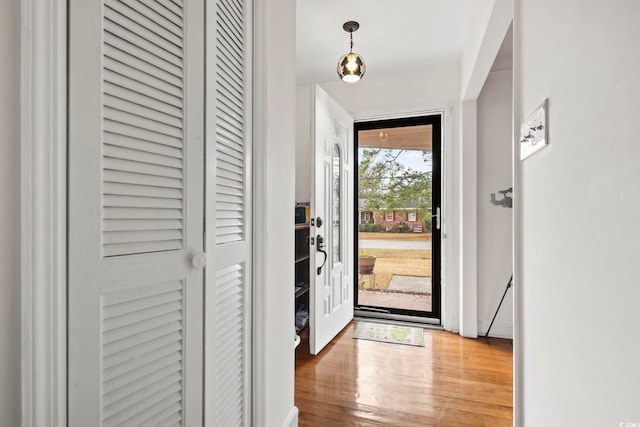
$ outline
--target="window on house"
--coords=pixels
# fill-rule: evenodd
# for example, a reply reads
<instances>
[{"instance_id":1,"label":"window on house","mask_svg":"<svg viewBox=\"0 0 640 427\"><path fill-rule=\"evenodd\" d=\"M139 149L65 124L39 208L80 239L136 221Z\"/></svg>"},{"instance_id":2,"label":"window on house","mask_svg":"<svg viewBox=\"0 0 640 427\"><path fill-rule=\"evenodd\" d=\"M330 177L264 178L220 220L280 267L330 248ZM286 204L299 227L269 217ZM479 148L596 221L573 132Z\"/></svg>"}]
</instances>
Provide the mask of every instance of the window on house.
<instances>
[{"instance_id":1,"label":"window on house","mask_svg":"<svg viewBox=\"0 0 640 427\"><path fill-rule=\"evenodd\" d=\"M408 215L408 221L413 222L417 221L417 216L416 212L409 212Z\"/></svg>"},{"instance_id":2,"label":"window on house","mask_svg":"<svg viewBox=\"0 0 640 427\"><path fill-rule=\"evenodd\" d=\"M385 213L385 221L393 221L394 217L393 212L389 212Z\"/></svg>"},{"instance_id":3,"label":"window on house","mask_svg":"<svg viewBox=\"0 0 640 427\"><path fill-rule=\"evenodd\" d=\"M360 223L363 224L367 224L371 222L371 213L367 211L361 211L360 214Z\"/></svg>"}]
</instances>

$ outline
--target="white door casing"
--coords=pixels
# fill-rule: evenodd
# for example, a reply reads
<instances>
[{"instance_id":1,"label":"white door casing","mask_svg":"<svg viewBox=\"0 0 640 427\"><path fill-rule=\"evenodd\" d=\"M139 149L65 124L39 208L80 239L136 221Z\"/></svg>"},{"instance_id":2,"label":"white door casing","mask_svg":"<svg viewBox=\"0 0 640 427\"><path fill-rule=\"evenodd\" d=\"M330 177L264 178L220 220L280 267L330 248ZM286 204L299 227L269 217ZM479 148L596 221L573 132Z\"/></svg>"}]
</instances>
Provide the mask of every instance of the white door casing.
<instances>
[{"instance_id":1,"label":"white door casing","mask_svg":"<svg viewBox=\"0 0 640 427\"><path fill-rule=\"evenodd\" d=\"M203 236L204 44L204 5L202 1L119 1L89 2L71 1L69 7L69 266L68 358L69 362L68 405L69 426L168 424L200 425L202 421L203 272L202 267Z\"/></svg>"},{"instance_id":2,"label":"white door casing","mask_svg":"<svg viewBox=\"0 0 640 427\"><path fill-rule=\"evenodd\" d=\"M311 214L314 219L310 234L316 240L311 248L310 279L311 284L310 307L310 352L317 355L353 318L353 297L352 293L354 276L353 249L354 222L350 214L353 210L354 197L353 168L353 118L322 89L316 85L313 90L312 103L312 151L313 155L312 164L314 168L311 203ZM320 249L326 250L326 263L325 258ZM318 224L321 217L322 225Z\"/></svg>"}]
</instances>

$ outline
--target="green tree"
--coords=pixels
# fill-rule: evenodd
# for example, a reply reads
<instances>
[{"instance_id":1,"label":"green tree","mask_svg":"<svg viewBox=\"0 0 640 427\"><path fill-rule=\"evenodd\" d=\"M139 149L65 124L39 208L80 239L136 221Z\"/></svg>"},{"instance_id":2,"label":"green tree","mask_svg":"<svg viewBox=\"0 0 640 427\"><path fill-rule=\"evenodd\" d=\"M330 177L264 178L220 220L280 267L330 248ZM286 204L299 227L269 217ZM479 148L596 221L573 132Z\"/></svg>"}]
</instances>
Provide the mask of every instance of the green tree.
<instances>
[{"instance_id":1,"label":"green tree","mask_svg":"<svg viewBox=\"0 0 640 427\"><path fill-rule=\"evenodd\" d=\"M401 163L398 159L406 150L365 148L360 151L359 173L359 198L364 201L364 209L380 212L388 212L402 208L414 208L418 213L423 222L430 214L432 194L432 177L431 172L425 172L417 171ZM431 151L422 151L422 158L425 163L431 162Z\"/></svg>"}]
</instances>

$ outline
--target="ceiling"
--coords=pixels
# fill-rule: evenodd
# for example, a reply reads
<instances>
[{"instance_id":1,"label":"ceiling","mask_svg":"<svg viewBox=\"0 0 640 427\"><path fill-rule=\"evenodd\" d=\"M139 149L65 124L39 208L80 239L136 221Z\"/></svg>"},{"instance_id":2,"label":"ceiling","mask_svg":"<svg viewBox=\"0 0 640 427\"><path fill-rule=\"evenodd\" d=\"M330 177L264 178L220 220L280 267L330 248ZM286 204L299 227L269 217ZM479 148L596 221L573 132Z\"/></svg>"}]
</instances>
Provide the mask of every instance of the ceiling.
<instances>
[{"instance_id":1,"label":"ceiling","mask_svg":"<svg viewBox=\"0 0 640 427\"><path fill-rule=\"evenodd\" d=\"M336 69L338 59L349 50L349 35L341 28L345 21L354 20L360 22L360 29L354 33L354 51L364 57L366 65L366 75L370 76L400 71L409 71L459 63L474 15L474 7L481 3L477 0L297 0L296 64L298 84L338 80Z\"/></svg>"},{"instance_id":2,"label":"ceiling","mask_svg":"<svg viewBox=\"0 0 640 427\"><path fill-rule=\"evenodd\" d=\"M380 129L362 130L358 131L358 148L371 148L398 149L432 151L432 125L416 125L410 126Z\"/></svg>"}]
</instances>

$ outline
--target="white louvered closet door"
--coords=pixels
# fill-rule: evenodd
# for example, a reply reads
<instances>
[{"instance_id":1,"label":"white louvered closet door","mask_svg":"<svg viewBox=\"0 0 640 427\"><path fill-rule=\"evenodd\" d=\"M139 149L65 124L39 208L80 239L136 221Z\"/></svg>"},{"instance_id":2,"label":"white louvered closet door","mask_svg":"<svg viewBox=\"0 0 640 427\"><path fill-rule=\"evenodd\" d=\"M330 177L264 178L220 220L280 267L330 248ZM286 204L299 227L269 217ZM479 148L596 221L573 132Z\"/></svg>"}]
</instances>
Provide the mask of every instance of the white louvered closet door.
<instances>
[{"instance_id":1,"label":"white louvered closet door","mask_svg":"<svg viewBox=\"0 0 640 427\"><path fill-rule=\"evenodd\" d=\"M207 255L205 331L205 426L251 426L251 292L251 143L252 139L251 94L251 1L237 0L215 0L207 3L207 43L206 66L207 94L206 100L207 122L206 154L207 160L207 195L206 239Z\"/></svg>"},{"instance_id":2,"label":"white louvered closet door","mask_svg":"<svg viewBox=\"0 0 640 427\"><path fill-rule=\"evenodd\" d=\"M204 208L204 5L202 0L69 0L69 212L68 370L69 426L202 425L204 282L202 264Z\"/></svg>"}]
</instances>

